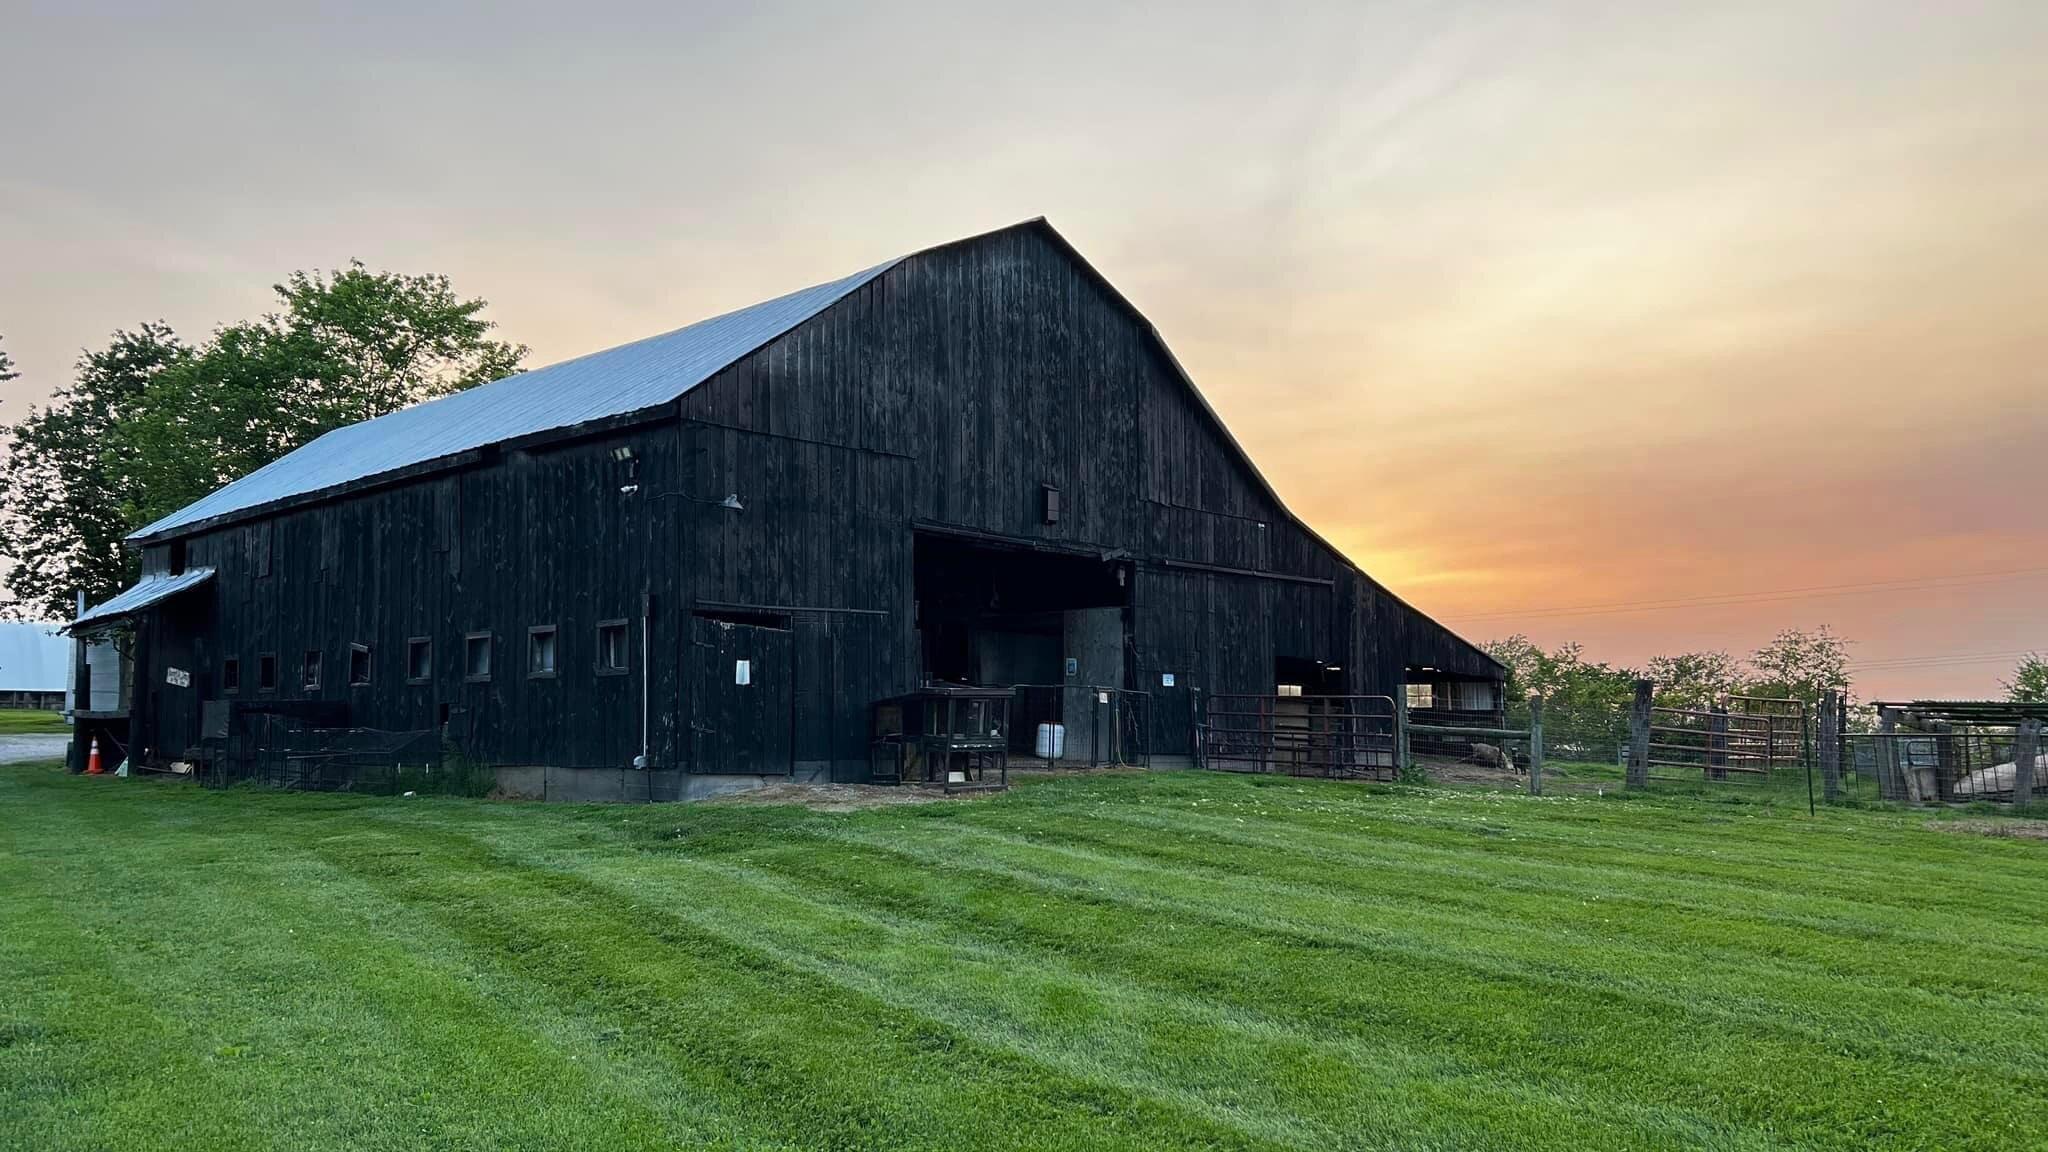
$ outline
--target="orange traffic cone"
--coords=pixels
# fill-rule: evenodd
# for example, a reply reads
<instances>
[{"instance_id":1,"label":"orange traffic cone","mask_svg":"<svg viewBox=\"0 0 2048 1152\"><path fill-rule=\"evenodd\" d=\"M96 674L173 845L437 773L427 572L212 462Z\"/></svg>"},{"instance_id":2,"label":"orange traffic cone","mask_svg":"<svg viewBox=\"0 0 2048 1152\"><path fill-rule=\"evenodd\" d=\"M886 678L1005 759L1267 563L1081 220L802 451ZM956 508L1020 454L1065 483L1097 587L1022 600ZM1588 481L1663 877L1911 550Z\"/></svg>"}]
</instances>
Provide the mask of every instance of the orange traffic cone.
<instances>
[{"instance_id":1,"label":"orange traffic cone","mask_svg":"<svg viewBox=\"0 0 2048 1152\"><path fill-rule=\"evenodd\" d=\"M85 775L97 775L104 774L96 735L91 738Z\"/></svg>"}]
</instances>

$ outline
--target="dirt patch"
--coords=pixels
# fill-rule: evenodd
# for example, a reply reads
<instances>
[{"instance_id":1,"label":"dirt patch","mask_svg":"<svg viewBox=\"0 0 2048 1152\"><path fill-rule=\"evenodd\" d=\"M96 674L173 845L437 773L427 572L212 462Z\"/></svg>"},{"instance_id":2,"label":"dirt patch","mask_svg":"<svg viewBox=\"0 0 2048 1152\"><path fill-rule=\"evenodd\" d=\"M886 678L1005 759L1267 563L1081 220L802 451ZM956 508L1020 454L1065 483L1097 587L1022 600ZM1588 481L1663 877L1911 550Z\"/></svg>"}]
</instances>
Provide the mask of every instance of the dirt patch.
<instances>
[{"instance_id":1,"label":"dirt patch","mask_svg":"<svg viewBox=\"0 0 2048 1152\"><path fill-rule=\"evenodd\" d=\"M2048 820L2005 819L2001 820L1970 820L1928 821L1926 828L1952 833L2039 840L2048 840Z\"/></svg>"},{"instance_id":2,"label":"dirt patch","mask_svg":"<svg viewBox=\"0 0 2048 1152\"><path fill-rule=\"evenodd\" d=\"M1496 764L1439 756L1417 755L1415 760L1432 782L1485 785L1493 787L1526 788L1526 771L1505 769ZM1546 781L1556 779L1558 775L1554 770L1547 770Z\"/></svg>"},{"instance_id":3,"label":"dirt patch","mask_svg":"<svg viewBox=\"0 0 2048 1152\"><path fill-rule=\"evenodd\" d=\"M904 805L966 799L991 794L984 792L958 793L951 796L935 788L837 783L780 783L718 797L704 802L718 804L739 804L794 805L821 812L849 812Z\"/></svg>"},{"instance_id":4,"label":"dirt patch","mask_svg":"<svg viewBox=\"0 0 2048 1152\"><path fill-rule=\"evenodd\" d=\"M1034 760L1020 764L1013 760L1008 769L1010 777L1055 778L1081 776L1130 775L1144 774L1149 770L1141 766L1127 765L1092 767L1059 765L1046 766L1043 762Z\"/></svg>"}]
</instances>

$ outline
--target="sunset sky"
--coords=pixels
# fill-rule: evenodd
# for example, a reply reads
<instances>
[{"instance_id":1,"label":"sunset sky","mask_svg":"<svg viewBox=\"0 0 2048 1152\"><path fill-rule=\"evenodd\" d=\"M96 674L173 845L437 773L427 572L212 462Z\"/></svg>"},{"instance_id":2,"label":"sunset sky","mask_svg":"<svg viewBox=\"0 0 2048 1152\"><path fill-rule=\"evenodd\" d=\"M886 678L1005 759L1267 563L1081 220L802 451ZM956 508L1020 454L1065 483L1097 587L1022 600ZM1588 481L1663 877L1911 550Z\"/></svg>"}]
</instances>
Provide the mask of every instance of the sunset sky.
<instances>
[{"instance_id":1,"label":"sunset sky","mask_svg":"<svg viewBox=\"0 0 2048 1152\"><path fill-rule=\"evenodd\" d=\"M0 334L24 376L0 387L0 420L18 419L114 328L162 317L189 337L262 311L284 273L359 258L377 268L446 272L542 364L636 338L958 236L1044 214L1145 311L1293 509L1395 590L1478 641L1518 631L1620 663L1693 647L1747 651L1780 627L1831 624L1853 640L1861 695L1990 695L2021 651L2048 647L2048 3L1076 5L457 5L368 1L285 17L282 6L0 3Z\"/></svg>"}]
</instances>

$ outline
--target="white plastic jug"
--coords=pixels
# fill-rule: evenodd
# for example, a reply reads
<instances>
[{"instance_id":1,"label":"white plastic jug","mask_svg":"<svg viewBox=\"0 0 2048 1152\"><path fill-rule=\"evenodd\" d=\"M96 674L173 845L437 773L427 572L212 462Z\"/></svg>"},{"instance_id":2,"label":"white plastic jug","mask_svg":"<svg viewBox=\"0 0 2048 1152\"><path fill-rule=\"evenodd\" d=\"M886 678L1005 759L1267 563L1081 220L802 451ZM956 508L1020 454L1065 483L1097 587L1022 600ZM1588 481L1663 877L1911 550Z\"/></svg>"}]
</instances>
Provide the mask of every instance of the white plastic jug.
<instances>
[{"instance_id":1,"label":"white plastic jug","mask_svg":"<svg viewBox=\"0 0 2048 1152\"><path fill-rule=\"evenodd\" d=\"M1035 754L1039 759L1059 759L1064 757L1064 746L1065 728L1064 724L1042 723L1037 726L1036 735Z\"/></svg>"}]
</instances>

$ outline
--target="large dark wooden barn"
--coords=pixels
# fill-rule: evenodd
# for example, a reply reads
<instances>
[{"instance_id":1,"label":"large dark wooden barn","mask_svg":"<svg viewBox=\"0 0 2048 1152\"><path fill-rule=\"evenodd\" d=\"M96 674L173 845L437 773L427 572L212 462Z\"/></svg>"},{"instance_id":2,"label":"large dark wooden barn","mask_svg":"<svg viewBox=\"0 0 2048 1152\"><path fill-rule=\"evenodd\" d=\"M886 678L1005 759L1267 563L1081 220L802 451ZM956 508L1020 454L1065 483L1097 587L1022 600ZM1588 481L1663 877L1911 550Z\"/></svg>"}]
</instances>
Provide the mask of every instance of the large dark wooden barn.
<instances>
[{"instance_id":1,"label":"large dark wooden barn","mask_svg":"<svg viewBox=\"0 0 2048 1152\"><path fill-rule=\"evenodd\" d=\"M74 630L132 628L134 680L124 727L129 754L148 764L189 758L246 717L284 717L295 725L438 733L472 761L512 769L647 768L705 776L866 777L871 705L929 682L1111 687L1144 694L1142 739L1154 755L1186 754L1204 694L1400 695L1421 684L1426 703L1490 712L1500 706L1501 666L1373 581L1287 511L1143 317L1043 220L943 245L751 308L338 430L133 535L145 572L139 585L84 613Z\"/></svg>"}]
</instances>

